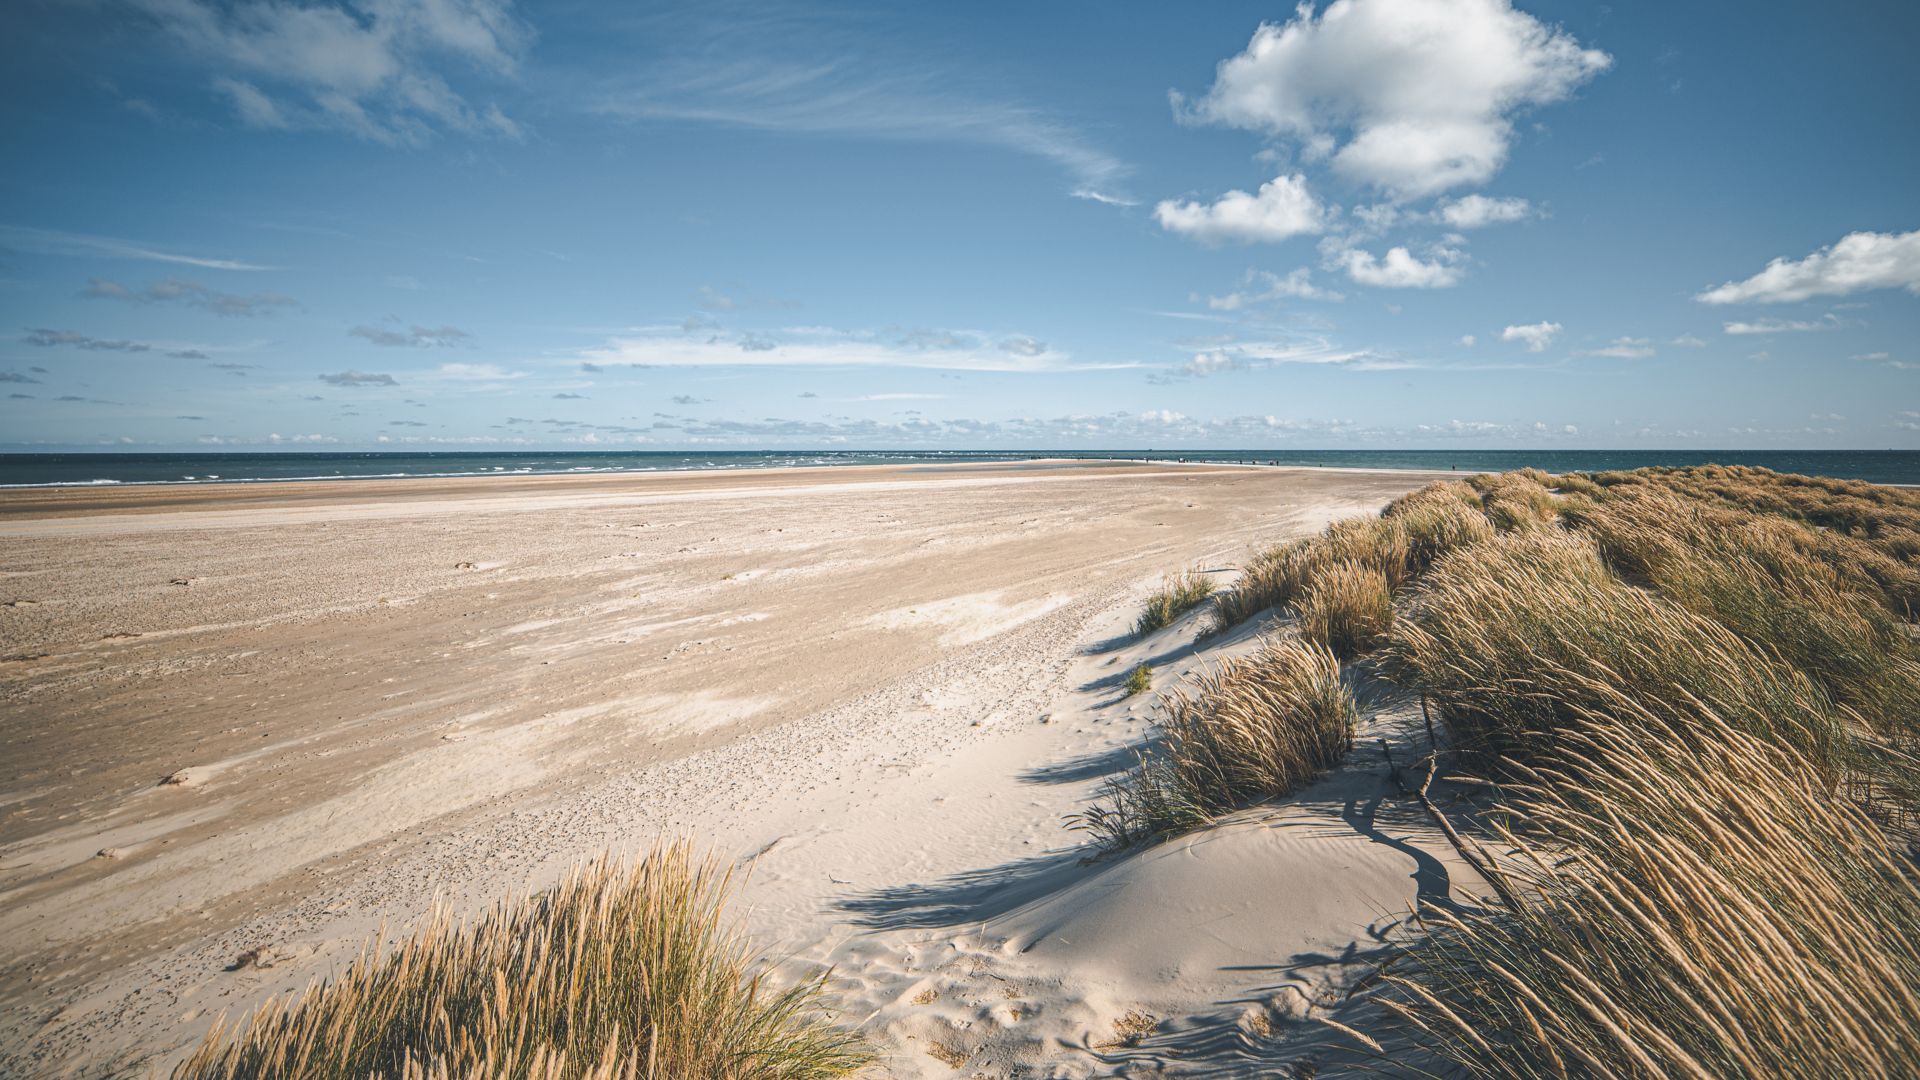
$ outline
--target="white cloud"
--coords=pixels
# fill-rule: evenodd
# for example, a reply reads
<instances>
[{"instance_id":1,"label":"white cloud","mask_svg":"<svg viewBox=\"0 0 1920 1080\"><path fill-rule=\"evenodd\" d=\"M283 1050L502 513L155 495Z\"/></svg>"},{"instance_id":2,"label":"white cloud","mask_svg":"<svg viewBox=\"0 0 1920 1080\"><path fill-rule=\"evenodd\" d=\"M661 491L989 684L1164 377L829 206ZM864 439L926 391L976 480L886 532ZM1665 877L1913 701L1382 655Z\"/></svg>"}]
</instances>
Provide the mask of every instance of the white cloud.
<instances>
[{"instance_id":1,"label":"white cloud","mask_svg":"<svg viewBox=\"0 0 1920 1080\"><path fill-rule=\"evenodd\" d=\"M1155 207L1155 216L1163 228L1207 242L1278 242L1297 235L1323 232L1329 217L1329 210L1310 192L1304 175L1282 175L1262 185L1256 195L1234 189L1210 203L1164 200Z\"/></svg>"},{"instance_id":2,"label":"white cloud","mask_svg":"<svg viewBox=\"0 0 1920 1080\"><path fill-rule=\"evenodd\" d=\"M1178 374L1193 377L1202 377L1225 371L1241 369L1246 366L1245 362L1237 356L1224 350L1210 350L1196 354L1178 370Z\"/></svg>"},{"instance_id":3,"label":"white cloud","mask_svg":"<svg viewBox=\"0 0 1920 1080\"><path fill-rule=\"evenodd\" d=\"M1475 345L1477 340L1476 336L1472 334L1465 334L1459 340L1459 344L1466 347L1471 347Z\"/></svg>"},{"instance_id":4,"label":"white cloud","mask_svg":"<svg viewBox=\"0 0 1920 1080\"><path fill-rule=\"evenodd\" d=\"M531 34L512 13L509 0L372 0L349 7L248 0L229 6L197 0L132 0L172 38L217 68L210 85L230 102L242 123L261 128L317 128L338 130L380 142L420 143L438 129L519 138L520 129L494 105L476 106L463 99L430 65L438 56L454 55L467 67L498 77L512 77Z\"/></svg>"},{"instance_id":5,"label":"white cloud","mask_svg":"<svg viewBox=\"0 0 1920 1080\"><path fill-rule=\"evenodd\" d=\"M1299 139L1309 156L1328 154L1334 170L1405 201L1487 181L1503 166L1513 137L1513 118L1527 108L1561 101L1612 62L1604 52L1582 48L1568 33L1545 25L1503 0L1336 0L1318 15L1305 3L1285 25L1262 24L1244 51L1220 64L1209 93L1189 106L1175 96L1182 117Z\"/></svg>"},{"instance_id":6,"label":"white cloud","mask_svg":"<svg viewBox=\"0 0 1920 1080\"><path fill-rule=\"evenodd\" d=\"M1670 343L1676 346L1695 348L1705 347L1707 342L1690 333L1685 333L1676 338Z\"/></svg>"},{"instance_id":7,"label":"white cloud","mask_svg":"<svg viewBox=\"0 0 1920 1080\"><path fill-rule=\"evenodd\" d=\"M1163 384L1187 378L1202 378L1223 372L1252 370L1283 364L1299 364L1337 367L1357 371L1405 370L1423 366L1376 350L1343 348L1321 336L1308 336L1292 340L1264 341L1224 341L1195 353L1185 364L1148 375L1148 382Z\"/></svg>"},{"instance_id":8,"label":"white cloud","mask_svg":"<svg viewBox=\"0 0 1920 1080\"><path fill-rule=\"evenodd\" d=\"M1282 276L1266 271L1249 269L1245 279L1245 288L1220 296L1207 297L1208 308L1218 311L1236 311L1253 304L1286 299L1305 299L1321 301L1341 301L1344 294L1312 285L1310 271L1304 267L1299 267Z\"/></svg>"},{"instance_id":9,"label":"white cloud","mask_svg":"<svg viewBox=\"0 0 1920 1080\"><path fill-rule=\"evenodd\" d=\"M1640 359L1655 356L1655 351L1650 340L1645 338L1622 337L1614 339L1608 346L1583 351L1582 355L1628 359Z\"/></svg>"},{"instance_id":10,"label":"white cloud","mask_svg":"<svg viewBox=\"0 0 1920 1080\"><path fill-rule=\"evenodd\" d=\"M1799 320L1763 319L1752 321L1730 321L1723 324L1724 332L1730 335L1753 335L1789 332L1809 332L1833 329L1840 325L1838 318L1830 314L1822 319L1813 321Z\"/></svg>"},{"instance_id":11,"label":"white cloud","mask_svg":"<svg viewBox=\"0 0 1920 1080\"><path fill-rule=\"evenodd\" d=\"M1524 343L1527 351L1536 353L1543 352L1563 329L1562 325L1556 322L1543 321L1535 324L1509 325L1503 329L1501 336L1504 341L1518 341Z\"/></svg>"},{"instance_id":12,"label":"white cloud","mask_svg":"<svg viewBox=\"0 0 1920 1080\"><path fill-rule=\"evenodd\" d=\"M1455 249L1441 247L1431 253L1430 261L1422 261L1402 245L1390 248L1382 258L1358 248L1335 249L1329 256L1329 264L1345 271L1358 284L1388 288L1445 288L1458 284L1464 274L1459 265L1464 257Z\"/></svg>"},{"instance_id":13,"label":"white cloud","mask_svg":"<svg viewBox=\"0 0 1920 1080\"><path fill-rule=\"evenodd\" d=\"M497 365L490 364L446 363L438 366L436 373L440 378L462 381L484 381L514 379L524 377L525 373L506 370Z\"/></svg>"},{"instance_id":14,"label":"white cloud","mask_svg":"<svg viewBox=\"0 0 1920 1080\"><path fill-rule=\"evenodd\" d=\"M1072 363L1071 355L1030 337L966 331L934 330L847 331L818 325L782 328L777 338L759 334L702 330L690 333L676 328L645 329L610 338L604 345L582 351L568 360L569 364L585 361L599 366L694 367L750 366L821 367L883 367L1010 372L1058 371L1138 367L1130 363ZM1004 347L1010 341L1032 344L1012 349Z\"/></svg>"},{"instance_id":15,"label":"white cloud","mask_svg":"<svg viewBox=\"0 0 1920 1080\"><path fill-rule=\"evenodd\" d=\"M1455 229L1471 229L1523 220L1533 214L1533 207L1526 199L1514 197L1491 198L1477 194L1471 194L1442 205L1438 211L1439 219Z\"/></svg>"},{"instance_id":16,"label":"white cloud","mask_svg":"<svg viewBox=\"0 0 1920 1080\"><path fill-rule=\"evenodd\" d=\"M1868 289L1901 288L1920 295L1920 229L1902 234L1863 232L1850 233L1837 243L1799 260L1775 258L1759 273L1743 281L1728 282L1700 293L1695 299L1710 304L1795 302L1818 296L1842 296Z\"/></svg>"},{"instance_id":17,"label":"white cloud","mask_svg":"<svg viewBox=\"0 0 1920 1080\"><path fill-rule=\"evenodd\" d=\"M1851 355L1850 359L1862 362L1875 363L1899 370L1907 370L1920 369L1920 363L1892 358L1890 353L1882 351Z\"/></svg>"}]
</instances>

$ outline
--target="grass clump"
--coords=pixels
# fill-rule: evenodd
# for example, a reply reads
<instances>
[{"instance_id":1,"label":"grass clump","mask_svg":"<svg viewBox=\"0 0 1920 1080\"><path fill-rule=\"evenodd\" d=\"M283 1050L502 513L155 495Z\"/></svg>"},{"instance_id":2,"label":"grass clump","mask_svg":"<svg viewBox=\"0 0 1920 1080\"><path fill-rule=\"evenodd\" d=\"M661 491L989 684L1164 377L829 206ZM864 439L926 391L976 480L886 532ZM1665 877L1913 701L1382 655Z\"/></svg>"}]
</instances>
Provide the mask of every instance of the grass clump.
<instances>
[{"instance_id":1,"label":"grass clump","mask_svg":"<svg viewBox=\"0 0 1920 1080\"><path fill-rule=\"evenodd\" d=\"M1393 622L1392 596L1385 576L1379 570L1353 562L1341 562L1327 568L1312 580L1305 595L1294 606L1301 637L1326 647L1340 660L1348 660L1369 651L1385 637Z\"/></svg>"},{"instance_id":2,"label":"grass clump","mask_svg":"<svg viewBox=\"0 0 1920 1080\"><path fill-rule=\"evenodd\" d=\"M1526 779L1505 789L1512 798L1493 837L1516 854L1499 873L1509 887L1483 912L1426 915L1430 934L1395 976L1383 1003L1410 1022L1426 1046L1470 1078L1576 1077L1749 1078L1909 1077L1920 1055L1920 897L1914 864L1858 808L1834 795L1823 773L1796 752L1733 724L1697 701L1673 698L1642 703L1601 681L1582 695L1594 704L1537 753Z\"/></svg>"},{"instance_id":3,"label":"grass clump","mask_svg":"<svg viewBox=\"0 0 1920 1080\"><path fill-rule=\"evenodd\" d=\"M1391 633L1386 659L1397 680L1424 693L1439 704L1455 735L1477 749L1518 754L1569 726L1576 726L1594 681L1615 685L1634 701L1698 700L1734 725L1796 749L1837 781L1847 755L1845 720L1813 680L1709 618L1613 577L1591 541L1556 531L1523 531L1450 555L1435 565Z\"/></svg>"},{"instance_id":4,"label":"grass clump","mask_svg":"<svg viewBox=\"0 0 1920 1080\"><path fill-rule=\"evenodd\" d=\"M1135 636L1144 636L1169 625L1182 615L1203 603L1215 590L1215 585L1210 577L1191 569L1176 575L1168 576L1160 588L1150 595L1134 626Z\"/></svg>"},{"instance_id":5,"label":"grass clump","mask_svg":"<svg viewBox=\"0 0 1920 1080\"><path fill-rule=\"evenodd\" d=\"M1559 479L1536 469L1529 468L1505 473L1475 475L1467 481L1480 495L1483 510L1494 526L1501 532L1546 528L1557 522L1562 502L1554 493Z\"/></svg>"},{"instance_id":6,"label":"grass clump","mask_svg":"<svg viewBox=\"0 0 1920 1080\"><path fill-rule=\"evenodd\" d=\"M1250 801L1285 795L1319 778L1350 749L1358 712L1352 693L1342 680L1338 660L1325 647L1291 638L1272 638L1250 655L1223 661L1216 670L1196 675L1192 692L1171 693L1160 745L1144 755L1132 773L1107 784L1090 809L1069 819L1072 827L1090 832L1105 847L1122 847L1192 828Z\"/></svg>"},{"instance_id":7,"label":"grass clump","mask_svg":"<svg viewBox=\"0 0 1920 1080\"><path fill-rule=\"evenodd\" d=\"M1126 696L1134 696L1149 690L1152 684L1153 670L1150 664L1143 662L1129 671L1122 684Z\"/></svg>"},{"instance_id":8,"label":"grass clump","mask_svg":"<svg viewBox=\"0 0 1920 1080\"><path fill-rule=\"evenodd\" d=\"M852 1074L871 1057L856 1037L822 1020L820 980L775 991L746 943L722 923L731 874L680 843L658 848L631 867L602 862L574 872L553 890L520 901L501 903L475 925L457 925L443 913L389 954L368 950L339 977L287 1002L271 1002L237 1027L216 1026L199 1048L173 1072L176 1080L274 1077L300 1080L484 1078L710 1080L820 1080Z\"/></svg>"},{"instance_id":9,"label":"grass clump","mask_svg":"<svg viewBox=\"0 0 1920 1080\"><path fill-rule=\"evenodd\" d=\"M1223 632L1267 610L1292 606L1304 598L1319 577L1341 564L1355 564L1378 572L1395 592L1413 575L1414 539L1399 517L1361 517L1336 522L1318 536L1294 541L1263 551L1250 560L1240 579L1217 600L1210 632Z\"/></svg>"},{"instance_id":10,"label":"grass clump","mask_svg":"<svg viewBox=\"0 0 1920 1080\"><path fill-rule=\"evenodd\" d=\"M1397 521L1408 537L1408 569L1414 574L1423 573L1437 559L1451 551L1491 539L1495 532L1492 522L1480 508L1478 493L1467 482L1450 480L1430 485L1394 501L1382 513L1383 517Z\"/></svg>"}]
</instances>

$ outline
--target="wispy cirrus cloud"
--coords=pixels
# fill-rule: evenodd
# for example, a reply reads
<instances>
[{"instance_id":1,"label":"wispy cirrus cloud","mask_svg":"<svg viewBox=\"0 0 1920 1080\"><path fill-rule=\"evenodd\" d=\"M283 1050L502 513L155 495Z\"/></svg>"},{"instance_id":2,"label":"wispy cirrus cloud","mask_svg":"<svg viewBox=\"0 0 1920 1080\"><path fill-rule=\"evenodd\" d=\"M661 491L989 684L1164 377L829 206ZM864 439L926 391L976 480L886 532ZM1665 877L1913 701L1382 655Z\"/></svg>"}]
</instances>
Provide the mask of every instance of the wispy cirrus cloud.
<instances>
[{"instance_id":1,"label":"wispy cirrus cloud","mask_svg":"<svg viewBox=\"0 0 1920 1080\"><path fill-rule=\"evenodd\" d=\"M169 250L136 241L49 229L12 225L0 225L0 245L40 254L103 257L160 262L209 269L235 271L267 271L275 268L238 260L217 258Z\"/></svg>"},{"instance_id":2,"label":"wispy cirrus cloud","mask_svg":"<svg viewBox=\"0 0 1920 1080\"><path fill-rule=\"evenodd\" d=\"M676 40L675 54L654 56L634 66L641 72L608 83L590 107L596 113L628 120L709 124L792 133L922 142L945 142L997 147L1049 161L1067 173L1071 195L1107 204L1134 205L1121 184L1133 167L1103 148L1065 118L1042 108L970 89L980 74L924 63L911 65L866 58L897 53L873 48L870 36L886 29L817 11L744 11L722 4L657 11L641 24L663 40Z\"/></svg>"}]
</instances>

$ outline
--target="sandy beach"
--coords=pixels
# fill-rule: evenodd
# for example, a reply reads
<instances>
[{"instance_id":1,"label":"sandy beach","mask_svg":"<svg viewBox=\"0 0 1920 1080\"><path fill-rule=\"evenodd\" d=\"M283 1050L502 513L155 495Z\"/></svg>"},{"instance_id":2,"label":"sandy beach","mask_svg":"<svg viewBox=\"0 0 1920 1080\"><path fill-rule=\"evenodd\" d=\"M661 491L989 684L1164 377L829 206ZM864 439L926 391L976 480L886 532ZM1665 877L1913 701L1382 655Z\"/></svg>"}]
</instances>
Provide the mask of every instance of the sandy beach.
<instances>
[{"instance_id":1,"label":"sandy beach","mask_svg":"<svg viewBox=\"0 0 1920 1080\"><path fill-rule=\"evenodd\" d=\"M402 931L441 900L464 912L543 884L600 852L641 853L662 836L688 836L748 869L739 902L746 929L794 974L829 965L841 1016L876 1039L885 1076L953 1076L955 1060L998 1074L1089 1076L1183 1062L1217 1068L1308 1003L1438 880L1446 847L1400 809L1379 810L1385 773L1369 752L1284 809L1291 829L1251 819L1117 861L1087 864L1084 841L1061 826L1105 776L1129 765L1155 705L1117 689L1123 672L1150 659L1162 690L1200 661L1190 620L1141 642L1126 634L1141 596L1167 572L1193 566L1227 581L1249 546L1374 510L1424 477L1257 468L1018 463L993 465L13 492L0 497L5 768L0 840L0 1037L5 1071L81 1075L166 1066L213 1022L338 969L379 926ZM1130 1011L1162 1020L1158 1049L1101 1049Z\"/></svg>"}]
</instances>

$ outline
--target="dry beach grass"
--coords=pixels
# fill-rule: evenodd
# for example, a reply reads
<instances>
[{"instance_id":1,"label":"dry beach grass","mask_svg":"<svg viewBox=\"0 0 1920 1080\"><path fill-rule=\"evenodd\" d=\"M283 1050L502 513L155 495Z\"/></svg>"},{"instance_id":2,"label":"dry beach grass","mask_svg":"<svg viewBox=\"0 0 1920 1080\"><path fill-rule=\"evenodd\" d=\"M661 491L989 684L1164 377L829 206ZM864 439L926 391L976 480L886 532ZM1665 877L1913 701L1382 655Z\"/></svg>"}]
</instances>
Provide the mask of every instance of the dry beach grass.
<instances>
[{"instance_id":1,"label":"dry beach grass","mask_svg":"<svg viewBox=\"0 0 1920 1080\"><path fill-rule=\"evenodd\" d=\"M659 847L631 866L602 862L576 870L552 890L515 902L503 902L476 924L462 925L443 912L393 949L374 944L342 975L288 1002L270 1004L229 1030L216 1026L201 1047L174 1071L175 1080L327 1080L354 1077L568 1080L821 1080L850 1074L871 1058L857 1037L822 1020L818 979L780 990L769 985L749 946L727 926L724 911L732 874L683 842Z\"/></svg>"},{"instance_id":2,"label":"dry beach grass","mask_svg":"<svg viewBox=\"0 0 1920 1080\"><path fill-rule=\"evenodd\" d=\"M1910 821L1917 691L1910 584L1915 496L1883 488L1715 468L1558 478L1531 470L1429 487L1389 506L1382 521L1426 520L1403 609L1384 645L1385 670L1442 716L1456 762L1478 769L1494 783L1493 815L1461 849L1498 887L1479 909L1424 911L1427 933L1412 942L1375 996L1433 1057L1472 1077L1903 1077L1920 1057L1920 894L1911 841L1887 834L1882 821ZM1293 580L1277 574L1239 587L1308 596L1354 576L1353 563L1323 564ZM1305 566L1362 530L1296 543L1274 562ZM1298 605L1302 633L1325 638L1324 618ZM1384 1057L1386 1041L1336 1025Z\"/></svg>"}]
</instances>

